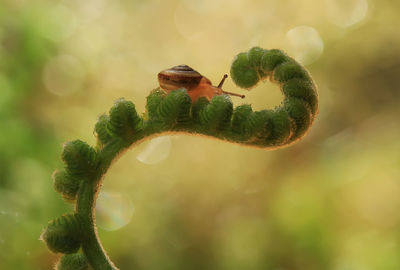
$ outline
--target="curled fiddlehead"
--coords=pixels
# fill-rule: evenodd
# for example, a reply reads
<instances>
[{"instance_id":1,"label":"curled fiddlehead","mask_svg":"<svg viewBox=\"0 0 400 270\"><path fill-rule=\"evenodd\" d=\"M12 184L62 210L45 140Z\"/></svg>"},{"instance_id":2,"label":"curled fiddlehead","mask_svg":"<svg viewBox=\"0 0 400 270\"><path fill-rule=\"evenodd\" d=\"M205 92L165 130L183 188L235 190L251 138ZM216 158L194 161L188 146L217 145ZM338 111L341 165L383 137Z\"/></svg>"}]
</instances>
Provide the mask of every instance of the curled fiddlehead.
<instances>
[{"instance_id":1,"label":"curled fiddlehead","mask_svg":"<svg viewBox=\"0 0 400 270\"><path fill-rule=\"evenodd\" d=\"M311 125L318 111L318 99L315 85L310 75L301 65L281 51L276 49L270 50L265 50L258 47L254 47L247 52L237 55L231 67L231 76L236 85L249 89L257 85L260 81L268 79L279 84L282 91L285 97L283 104L274 110L267 110L253 113L249 105L238 106L235 111L234 118L237 122L233 125L241 131L245 131L250 138L254 135L255 127L259 126L263 123L267 123L267 127L269 134L259 142L263 146L284 146L302 137ZM262 116L265 120L261 120Z\"/></svg>"},{"instance_id":2,"label":"curled fiddlehead","mask_svg":"<svg viewBox=\"0 0 400 270\"><path fill-rule=\"evenodd\" d=\"M318 111L318 98L315 85L309 73L298 63L280 50L266 50L256 47L245 53L241 53L236 56L231 67L231 76L236 85L242 88L251 89L260 81L268 79L279 85L285 97L281 105L273 110L252 111L251 105L245 104L234 108L229 96L224 94L214 96L210 101L204 97L197 99L193 102L186 89L180 89L167 93L159 88L153 90L147 98L146 112L139 116L133 103L124 99L117 100L107 115L100 116L95 126L95 133L97 137L96 149L79 140L68 142L64 145L62 156L65 166L64 170L56 171L53 175L55 189L68 201L75 203L75 212L58 218L50 222L42 234L42 238L52 252L65 253L57 265L57 269L87 269L89 264L94 270L117 269L111 261L102 247L96 231L94 212L95 199L103 177L114 159L124 150L146 139L166 133L200 134L243 145L267 149L272 149L289 145L303 136L311 125ZM81 248L83 253L76 253Z\"/></svg>"}]
</instances>

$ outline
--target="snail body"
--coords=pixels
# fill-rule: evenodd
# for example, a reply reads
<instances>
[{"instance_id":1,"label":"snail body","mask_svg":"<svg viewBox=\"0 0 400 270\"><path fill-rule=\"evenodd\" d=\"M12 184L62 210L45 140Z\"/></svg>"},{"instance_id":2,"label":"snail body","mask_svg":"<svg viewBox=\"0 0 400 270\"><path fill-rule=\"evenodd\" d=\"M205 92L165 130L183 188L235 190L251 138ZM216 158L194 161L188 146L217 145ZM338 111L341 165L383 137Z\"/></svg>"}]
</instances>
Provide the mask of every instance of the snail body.
<instances>
[{"instance_id":1,"label":"snail body","mask_svg":"<svg viewBox=\"0 0 400 270\"><path fill-rule=\"evenodd\" d=\"M238 96L244 98L244 96L228 92L222 90L222 86L228 75L225 75L218 86L213 86L210 80L195 70L190 67L186 65L179 65L162 71L158 74L158 78L160 86L165 92L169 93L174 90L185 88L193 103L200 97L205 97L210 101L214 96L219 95L226 94Z\"/></svg>"}]
</instances>

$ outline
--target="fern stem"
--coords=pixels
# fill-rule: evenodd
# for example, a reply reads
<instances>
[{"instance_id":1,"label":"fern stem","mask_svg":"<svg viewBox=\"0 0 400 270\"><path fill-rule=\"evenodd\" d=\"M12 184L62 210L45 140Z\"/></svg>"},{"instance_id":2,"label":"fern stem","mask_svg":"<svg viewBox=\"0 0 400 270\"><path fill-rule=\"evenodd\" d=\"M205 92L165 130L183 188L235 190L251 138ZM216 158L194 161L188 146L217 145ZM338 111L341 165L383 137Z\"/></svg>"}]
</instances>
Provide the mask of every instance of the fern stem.
<instances>
[{"instance_id":1,"label":"fern stem","mask_svg":"<svg viewBox=\"0 0 400 270\"><path fill-rule=\"evenodd\" d=\"M100 181L84 181L81 186L77 197L76 211L82 218L82 250L91 266L95 269L102 270L113 270L117 269L108 257L98 237L95 216L95 208L96 200L100 185Z\"/></svg>"}]
</instances>

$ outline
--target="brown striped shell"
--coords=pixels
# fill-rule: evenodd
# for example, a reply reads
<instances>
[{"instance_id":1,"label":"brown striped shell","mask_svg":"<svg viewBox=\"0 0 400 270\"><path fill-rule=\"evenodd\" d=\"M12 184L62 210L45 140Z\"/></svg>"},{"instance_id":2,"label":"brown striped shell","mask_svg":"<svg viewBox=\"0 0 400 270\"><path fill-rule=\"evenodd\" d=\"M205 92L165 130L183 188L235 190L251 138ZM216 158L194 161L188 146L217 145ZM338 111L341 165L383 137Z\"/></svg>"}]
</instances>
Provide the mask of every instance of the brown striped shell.
<instances>
[{"instance_id":1,"label":"brown striped shell","mask_svg":"<svg viewBox=\"0 0 400 270\"><path fill-rule=\"evenodd\" d=\"M190 67L186 65L180 65L164 70L159 73L158 76L159 83L161 88L167 91L172 91L181 88L185 88L189 91L198 86L198 85L203 77L200 73L194 70Z\"/></svg>"}]
</instances>

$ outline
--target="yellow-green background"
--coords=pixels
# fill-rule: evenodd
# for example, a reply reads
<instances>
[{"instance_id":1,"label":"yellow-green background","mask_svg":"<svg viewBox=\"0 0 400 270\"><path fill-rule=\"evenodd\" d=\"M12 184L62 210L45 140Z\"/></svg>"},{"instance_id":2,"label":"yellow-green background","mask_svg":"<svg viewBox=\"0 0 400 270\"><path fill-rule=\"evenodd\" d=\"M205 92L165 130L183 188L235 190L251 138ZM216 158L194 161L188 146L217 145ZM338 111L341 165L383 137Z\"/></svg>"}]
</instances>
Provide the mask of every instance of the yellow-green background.
<instances>
[{"instance_id":1,"label":"yellow-green background","mask_svg":"<svg viewBox=\"0 0 400 270\"><path fill-rule=\"evenodd\" d=\"M52 188L51 172L62 167L60 152L64 141L78 138L94 144L93 128L98 115L108 110L117 98L123 97L134 102L139 113L144 110L145 98L158 84L156 76L160 70L179 64L188 64L216 83L229 68L234 55L251 47L280 48L292 55L307 50L314 61L306 65L319 87L320 112L311 130L303 140L288 148L272 151L249 148L200 137L175 136L168 154L157 150L152 155L168 155L166 159L151 165L143 163L136 158L147 146L143 145L125 154L106 175L103 191L128 197L134 210L130 223L118 230L109 231L99 228L99 235L112 260L122 269L174 269L369 270L400 270L400 131L399 113L400 39L399 29L400 2L393 0L325 0L321 1L257 0L205 1L183 0L161 1L110 0L62 1L0 0L0 269L51 269L58 255L51 254L38 237L49 220L73 209ZM252 103L255 109L273 108L283 99L277 86L265 83L247 94L245 101L233 97L234 104ZM289 32L294 29L309 29L313 39L299 36L292 45ZM224 90L245 93L228 80Z\"/></svg>"}]
</instances>

